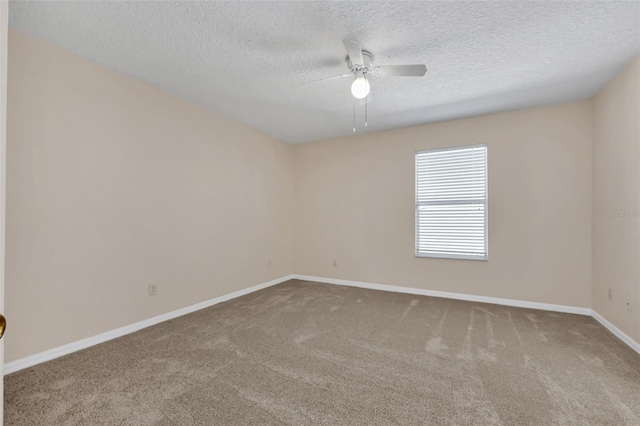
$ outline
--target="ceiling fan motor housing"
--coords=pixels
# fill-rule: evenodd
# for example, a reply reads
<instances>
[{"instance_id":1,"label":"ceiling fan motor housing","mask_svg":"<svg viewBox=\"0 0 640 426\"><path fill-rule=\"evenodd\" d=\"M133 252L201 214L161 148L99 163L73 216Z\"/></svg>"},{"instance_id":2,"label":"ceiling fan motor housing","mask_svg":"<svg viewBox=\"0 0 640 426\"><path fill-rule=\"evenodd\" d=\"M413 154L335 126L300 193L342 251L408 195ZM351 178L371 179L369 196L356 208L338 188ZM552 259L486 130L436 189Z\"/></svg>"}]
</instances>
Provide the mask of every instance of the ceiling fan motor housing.
<instances>
[{"instance_id":1,"label":"ceiling fan motor housing","mask_svg":"<svg viewBox=\"0 0 640 426\"><path fill-rule=\"evenodd\" d=\"M347 65L350 71L354 74L362 73L364 74L372 71L373 55L369 52L362 49L362 55L364 64L362 66L358 65L354 65L349 57L347 57Z\"/></svg>"}]
</instances>

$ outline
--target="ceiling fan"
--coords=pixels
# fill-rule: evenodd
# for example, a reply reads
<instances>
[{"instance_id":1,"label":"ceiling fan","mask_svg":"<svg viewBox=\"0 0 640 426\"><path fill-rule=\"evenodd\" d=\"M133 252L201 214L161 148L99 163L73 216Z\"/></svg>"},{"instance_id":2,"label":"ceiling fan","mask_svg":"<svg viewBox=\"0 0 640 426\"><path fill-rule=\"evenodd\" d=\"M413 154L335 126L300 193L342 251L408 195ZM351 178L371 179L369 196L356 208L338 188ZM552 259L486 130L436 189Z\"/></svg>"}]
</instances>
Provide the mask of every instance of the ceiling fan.
<instances>
[{"instance_id":1,"label":"ceiling fan","mask_svg":"<svg viewBox=\"0 0 640 426\"><path fill-rule=\"evenodd\" d=\"M320 79L304 83L305 84L345 77L355 77L351 87L351 91L353 96L358 99L363 99L367 97L370 91L370 85L367 80L368 76L372 75L378 77L407 76L414 77L420 77L426 74L427 69L424 64L406 65L389 65L373 66L373 55L368 51L362 50L360 44L352 40L345 39L343 42L348 55L347 64L350 73Z\"/></svg>"},{"instance_id":2,"label":"ceiling fan","mask_svg":"<svg viewBox=\"0 0 640 426\"><path fill-rule=\"evenodd\" d=\"M405 65L391 65L373 66L373 55L368 51L362 49L359 43L345 38L343 42L348 55L347 60L347 67L351 73L319 79L307 82L302 84L307 84L339 78L350 77L354 77L354 81L351 85L351 93L357 99L364 99L364 125L368 126L367 113L367 102L370 91L370 84L367 77L371 75L378 77L406 76L413 77L421 77L425 75L427 70L425 64ZM353 131L356 132L356 123L355 102L353 108Z\"/></svg>"}]
</instances>

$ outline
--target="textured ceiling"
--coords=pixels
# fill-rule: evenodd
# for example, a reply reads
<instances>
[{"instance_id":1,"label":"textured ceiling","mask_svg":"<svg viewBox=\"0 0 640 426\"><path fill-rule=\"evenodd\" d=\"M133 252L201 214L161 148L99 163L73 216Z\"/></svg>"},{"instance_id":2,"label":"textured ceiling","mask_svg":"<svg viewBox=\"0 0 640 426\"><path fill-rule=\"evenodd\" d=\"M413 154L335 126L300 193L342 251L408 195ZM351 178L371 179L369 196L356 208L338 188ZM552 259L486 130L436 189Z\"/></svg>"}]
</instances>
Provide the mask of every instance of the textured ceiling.
<instances>
[{"instance_id":1,"label":"textured ceiling","mask_svg":"<svg viewBox=\"0 0 640 426\"><path fill-rule=\"evenodd\" d=\"M216 110L268 135L292 143L319 140L352 134L353 99L349 91L350 79L331 80L300 86L304 82L346 72L343 38L353 38L374 54L374 65L425 63L429 71L423 78L381 77L372 80L368 128L361 126L362 108L358 105L358 131L373 131L548 104L589 99L640 51L640 2L581 1L561 2L351 2L171 2L128 1L50 2L14 1L10 3L10 24L87 58Z\"/></svg>"}]
</instances>

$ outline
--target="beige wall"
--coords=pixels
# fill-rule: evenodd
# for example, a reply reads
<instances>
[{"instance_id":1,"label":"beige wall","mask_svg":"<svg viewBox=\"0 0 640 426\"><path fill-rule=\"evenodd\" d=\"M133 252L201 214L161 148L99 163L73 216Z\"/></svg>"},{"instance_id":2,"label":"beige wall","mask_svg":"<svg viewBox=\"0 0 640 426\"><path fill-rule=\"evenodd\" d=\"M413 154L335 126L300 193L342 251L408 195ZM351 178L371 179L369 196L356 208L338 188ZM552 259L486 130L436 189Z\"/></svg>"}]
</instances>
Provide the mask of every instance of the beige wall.
<instances>
[{"instance_id":1,"label":"beige wall","mask_svg":"<svg viewBox=\"0 0 640 426\"><path fill-rule=\"evenodd\" d=\"M294 271L300 274L540 302L586 307L591 307L591 108L589 101L492 115L294 146L295 194ZM488 144L489 206L489 261L414 258L414 150L479 143Z\"/></svg>"},{"instance_id":2,"label":"beige wall","mask_svg":"<svg viewBox=\"0 0 640 426\"><path fill-rule=\"evenodd\" d=\"M636 215L640 207L640 57L638 57L596 96L593 102L593 253L593 308L636 341L640 343L640 218ZM613 301L608 300L608 288L613 289Z\"/></svg>"},{"instance_id":3,"label":"beige wall","mask_svg":"<svg viewBox=\"0 0 640 426\"><path fill-rule=\"evenodd\" d=\"M10 361L291 273L292 167L291 148L210 111L88 61L18 31L10 29L9 46L6 309L10 324L6 338L6 361ZM158 296L148 297L147 285L158 284Z\"/></svg>"}]
</instances>

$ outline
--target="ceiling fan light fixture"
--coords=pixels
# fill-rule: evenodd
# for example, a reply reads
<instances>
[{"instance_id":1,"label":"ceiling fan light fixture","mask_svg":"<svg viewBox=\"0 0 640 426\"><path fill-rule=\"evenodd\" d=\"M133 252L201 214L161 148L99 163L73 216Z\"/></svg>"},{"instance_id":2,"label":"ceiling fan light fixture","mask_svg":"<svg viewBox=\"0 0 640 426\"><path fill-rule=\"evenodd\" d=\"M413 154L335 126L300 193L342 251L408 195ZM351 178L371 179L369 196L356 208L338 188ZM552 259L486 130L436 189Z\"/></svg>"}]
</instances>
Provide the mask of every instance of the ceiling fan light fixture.
<instances>
[{"instance_id":1,"label":"ceiling fan light fixture","mask_svg":"<svg viewBox=\"0 0 640 426\"><path fill-rule=\"evenodd\" d=\"M353 96L358 99L363 99L367 97L370 91L370 84L364 76L357 76L351 86L351 91Z\"/></svg>"}]
</instances>

